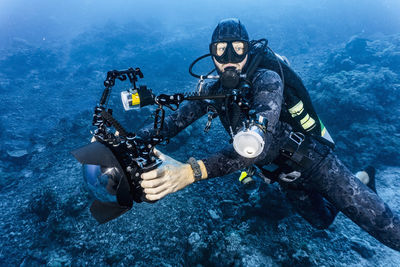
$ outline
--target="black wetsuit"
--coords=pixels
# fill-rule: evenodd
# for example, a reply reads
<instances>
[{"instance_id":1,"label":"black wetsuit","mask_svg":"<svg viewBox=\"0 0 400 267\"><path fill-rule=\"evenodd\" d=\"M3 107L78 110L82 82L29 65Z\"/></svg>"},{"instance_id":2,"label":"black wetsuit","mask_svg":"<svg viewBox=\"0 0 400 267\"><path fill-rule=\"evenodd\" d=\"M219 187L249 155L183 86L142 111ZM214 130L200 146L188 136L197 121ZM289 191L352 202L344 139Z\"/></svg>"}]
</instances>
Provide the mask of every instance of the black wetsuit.
<instances>
[{"instance_id":1,"label":"black wetsuit","mask_svg":"<svg viewBox=\"0 0 400 267\"><path fill-rule=\"evenodd\" d=\"M307 136L307 156L313 163L305 168L300 168L301 177L291 183L280 181L279 183L286 193L288 198L301 216L316 228L321 229L327 228L333 221L339 210L359 226L384 244L400 252L400 218L393 213L381 198L360 181L345 167L328 146L322 144L311 136ZM260 166L269 164L278 157L280 149L288 142L292 127L288 124L279 120L283 101L283 93L282 82L278 74L272 71L259 68L252 78L253 87L243 94L248 98L251 108L268 120L267 131L264 138L265 144L263 152L256 158L250 159L240 156L231 145L217 153L203 160L207 170L209 178L222 176L255 164ZM242 129L243 114L238 115L236 103L227 106L223 100L213 101L193 101L184 105L166 119L162 134L169 137L173 137L186 127L205 114L210 103L215 108L225 129L230 133L230 125L234 133ZM222 90L217 82L206 85L205 90L211 94L215 94ZM149 136L152 132L148 130L143 130L138 134L143 137Z\"/></svg>"}]
</instances>

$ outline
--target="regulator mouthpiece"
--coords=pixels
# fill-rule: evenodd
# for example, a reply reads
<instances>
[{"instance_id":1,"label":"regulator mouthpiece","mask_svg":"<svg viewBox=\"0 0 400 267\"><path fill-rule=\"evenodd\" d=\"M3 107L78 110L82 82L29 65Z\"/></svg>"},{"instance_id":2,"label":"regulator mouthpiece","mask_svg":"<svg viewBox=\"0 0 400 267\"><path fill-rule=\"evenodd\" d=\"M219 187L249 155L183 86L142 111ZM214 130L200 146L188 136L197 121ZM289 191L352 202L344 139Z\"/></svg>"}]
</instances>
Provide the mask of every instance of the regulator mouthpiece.
<instances>
[{"instance_id":1,"label":"regulator mouthpiece","mask_svg":"<svg viewBox=\"0 0 400 267\"><path fill-rule=\"evenodd\" d=\"M254 158L260 155L262 152L265 144L264 139L264 133L258 126L254 125L249 128L242 130L234 136L233 141L233 145L236 152L242 156L246 158Z\"/></svg>"},{"instance_id":2,"label":"regulator mouthpiece","mask_svg":"<svg viewBox=\"0 0 400 267\"><path fill-rule=\"evenodd\" d=\"M240 79L240 75L239 71L237 71L235 67L228 67L221 73L220 77L221 83L223 88L228 89L236 89L239 84Z\"/></svg>"}]
</instances>

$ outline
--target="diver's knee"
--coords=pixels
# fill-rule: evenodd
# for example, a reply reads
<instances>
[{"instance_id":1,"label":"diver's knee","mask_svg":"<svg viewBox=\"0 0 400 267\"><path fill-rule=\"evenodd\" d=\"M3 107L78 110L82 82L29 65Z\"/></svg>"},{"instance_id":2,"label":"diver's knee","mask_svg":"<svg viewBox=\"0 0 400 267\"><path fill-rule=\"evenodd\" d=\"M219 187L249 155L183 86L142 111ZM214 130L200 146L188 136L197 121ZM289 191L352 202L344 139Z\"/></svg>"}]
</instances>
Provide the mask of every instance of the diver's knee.
<instances>
[{"instance_id":1,"label":"diver's knee","mask_svg":"<svg viewBox=\"0 0 400 267\"><path fill-rule=\"evenodd\" d=\"M304 216L304 214L300 214L314 229L321 230L325 230L329 228L329 227L333 222L335 218L336 217L331 217L315 216L315 213L313 217L308 216Z\"/></svg>"},{"instance_id":2,"label":"diver's knee","mask_svg":"<svg viewBox=\"0 0 400 267\"><path fill-rule=\"evenodd\" d=\"M311 220L309 220L309 222L313 228L320 230L325 230L329 228L329 227L333 222L336 217L337 212L331 212L329 215L327 214L318 218L314 218Z\"/></svg>"},{"instance_id":3,"label":"diver's knee","mask_svg":"<svg viewBox=\"0 0 400 267\"><path fill-rule=\"evenodd\" d=\"M328 221L323 220L325 221L320 221L315 223L311 223L311 226L316 229L319 230L324 230L328 229L331 224L333 223L334 219L332 219Z\"/></svg>"}]
</instances>

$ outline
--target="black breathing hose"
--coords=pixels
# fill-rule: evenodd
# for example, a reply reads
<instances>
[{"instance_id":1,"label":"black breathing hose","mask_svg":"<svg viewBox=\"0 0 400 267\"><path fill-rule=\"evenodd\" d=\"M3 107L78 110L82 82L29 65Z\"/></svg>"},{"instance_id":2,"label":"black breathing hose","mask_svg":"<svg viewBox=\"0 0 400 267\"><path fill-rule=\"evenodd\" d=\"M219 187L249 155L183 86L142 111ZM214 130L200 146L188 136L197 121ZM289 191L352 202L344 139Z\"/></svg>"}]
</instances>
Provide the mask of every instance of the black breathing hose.
<instances>
[{"instance_id":1,"label":"black breathing hose","mask_svg":"<svg viewBox=\"0 0 400 267\"><path fill-rule=\"evenodd\" d=\"M261 48L261 52L258 52L254 58L253 63L252 61L247 72L246 73L246 78L252 77L252 76L260 63L262 59L262 55L265 50L268 46L268 40L264 39L259 39L261 40L254 41L254 44L264 42L264 44Z\"/></svg>"},{"instance_id":2,"label":"black breathing hose","mask_svg":"<svg viewBox=\"0 0 400 267\"><path fill-rule=\"evenodd\" d=\"M191 75L196 78L200 79L201 77L201 76L194 73L192 71L193 66L198 62L203 59L207 57L211 56L210 52L209 54L206 54L198 58L191 63L189 67L189 71L190 75ZM215 69L208 74L207 75L211 74Z\"/></svg>"},{"instance_id":3,"label":"black breathing hose","mask_svg":"<svg viewBox=\"0 0 400 267\"><path fill-rule=\"evenodd\" d=\"M283 89L284 91L285 85L285 80L282 66L280 60L274 51L268 46L269 47L267 47L270 52L274 55L279 67L281 75Z\"/></svg>"}]
</instances>

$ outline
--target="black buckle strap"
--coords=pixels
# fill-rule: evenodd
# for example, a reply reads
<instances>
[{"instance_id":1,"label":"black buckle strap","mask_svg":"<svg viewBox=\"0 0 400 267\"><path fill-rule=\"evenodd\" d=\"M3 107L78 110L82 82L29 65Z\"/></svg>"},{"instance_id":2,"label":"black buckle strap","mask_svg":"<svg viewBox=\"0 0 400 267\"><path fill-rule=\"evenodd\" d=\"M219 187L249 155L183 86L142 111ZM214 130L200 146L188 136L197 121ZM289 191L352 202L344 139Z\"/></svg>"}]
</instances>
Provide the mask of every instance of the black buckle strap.
<instances>
[{"instance_id":1,"label":"black buckle strap","mask_svg":"<svg viewBox=\"0 0 400 267\"><path fill-rule=\"evenodd\" d=\"M312 165L313 161L307 156L308 144L309 142L304 134L299 132L291 132L288 139L287 143L281 148L280 153L280 157L278 157L278 161L282 164L288 165L294 170L306 169Z\"/></svg>"},{"instance_id":2,"label":"black buckle strap","mask_svg":"<svg viewBox=\"0 0 400 267\"><path fill-rule=\"evenodd\" d=\"M291 132L289 135L288 141L286 143L281 149L280 151L281 153L282 154L288 158L291 158L301 150L302 144L305 144L305 135L299 132Z\"/></svg>"},{"instance_id":3,"label":"black buckle strap","mask_svg":"<svg viewBox=\"0 0 400 267\"><path fill-rule=\"evenodd\" d=\"M271 177L273 181L281 181L287 183L291 183L295 181L301 177L301 173L305 170L310 168L314 163L313 159L308 156L309 145L311 141L310 140L311 137L299 132L291 132L286 143L280 150L280 154L278 156L272 163L278 167L272 170L266 170L265 167L261 168L263 174L269 178ZM323 151L325 156L330 150L327 146L323 145L319 145L323 148L320 149Z\"/></svg>"},{"instance_id":4,"label":"black buckle strap","mask_svg":"<svg viewBox=\"0 0 400 267\"><path fill-rule=\"evenodd\" d=\"M299 132L291 132L289 135L289 139L290 139L298 145L298 147L302 144L305 139L305 135L303 133Z\"/></svg>"}]
</instances>

